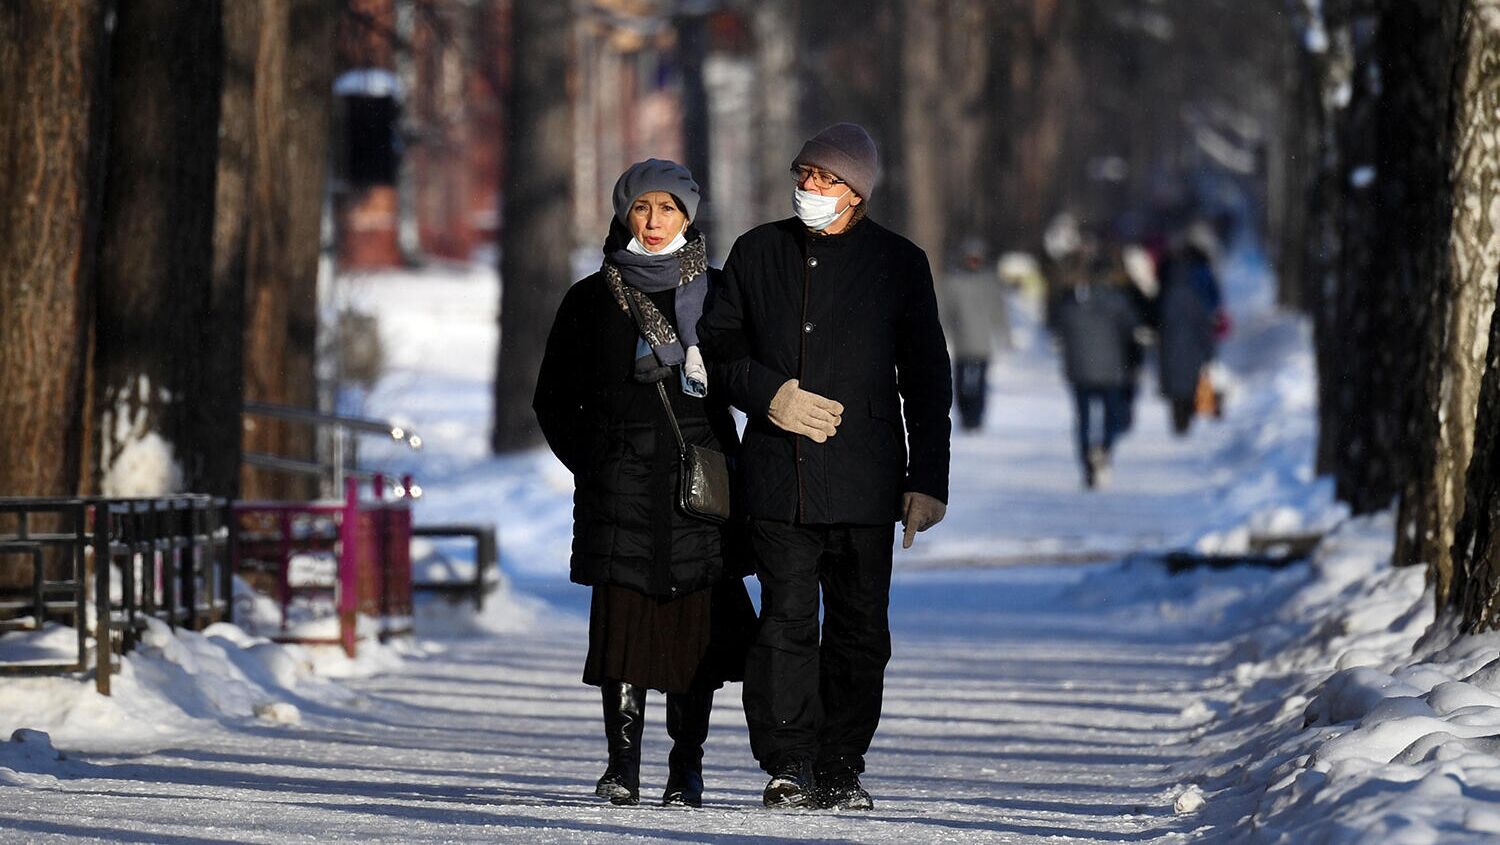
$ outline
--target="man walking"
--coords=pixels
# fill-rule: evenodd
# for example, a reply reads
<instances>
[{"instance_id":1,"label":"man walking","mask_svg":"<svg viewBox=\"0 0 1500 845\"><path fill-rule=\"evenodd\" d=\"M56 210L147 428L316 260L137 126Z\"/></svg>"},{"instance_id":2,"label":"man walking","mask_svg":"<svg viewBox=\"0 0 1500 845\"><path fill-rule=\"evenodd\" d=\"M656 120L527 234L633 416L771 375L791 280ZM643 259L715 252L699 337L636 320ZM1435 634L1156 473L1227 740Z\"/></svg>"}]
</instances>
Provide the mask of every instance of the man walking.
<instances>
[{"instance_id":1,"label":"man walking","mask_svg":"<svg viewBox=\"0 0 1500 845\"><path fill-rule=\"evenodd\" d=\"M948 490L951 388L950 367L927 258L919 248L864 216L880 168L875 144L863 127L848 123L831 126L807 142L793 163L795 217L755 227L736 242L726 263L722 283L700 325L700 339L721 370L732 401L749 416L739 461L742 485L738 508L749 517L750 546L762 588L761 627L746 668L744 700L753 754L771 777L762 797L766 806L868 809L874 805L858 779L881 712L884 670L891 654L888 608L895 520L905 525L903 547L944 517ZM820 590L824 620L819 631Z\"/></svg>"}]
</instances>

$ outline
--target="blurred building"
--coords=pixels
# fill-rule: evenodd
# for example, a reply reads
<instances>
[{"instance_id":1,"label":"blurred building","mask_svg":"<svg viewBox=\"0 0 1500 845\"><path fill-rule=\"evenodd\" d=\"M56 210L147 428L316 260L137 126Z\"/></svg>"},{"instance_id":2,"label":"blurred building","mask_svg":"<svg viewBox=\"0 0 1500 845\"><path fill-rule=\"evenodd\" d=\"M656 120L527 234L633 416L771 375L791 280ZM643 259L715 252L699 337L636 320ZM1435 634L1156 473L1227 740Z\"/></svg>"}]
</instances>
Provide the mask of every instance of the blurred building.
<instances>
[{"instance_id":1,"label":"blurred building","mask_svg":"<svg viewBox=\"0 0 1500 845\"><path fill-rule=\"evenodd\" d=\"M467 260L481 244L492 243L496 235L502 145L501 95L508 56L507 3L462 0L349 0L339 29L336 129L332 191L339 266L348 270L394 267L421 256Z\"/></svg>"}]
</instances>

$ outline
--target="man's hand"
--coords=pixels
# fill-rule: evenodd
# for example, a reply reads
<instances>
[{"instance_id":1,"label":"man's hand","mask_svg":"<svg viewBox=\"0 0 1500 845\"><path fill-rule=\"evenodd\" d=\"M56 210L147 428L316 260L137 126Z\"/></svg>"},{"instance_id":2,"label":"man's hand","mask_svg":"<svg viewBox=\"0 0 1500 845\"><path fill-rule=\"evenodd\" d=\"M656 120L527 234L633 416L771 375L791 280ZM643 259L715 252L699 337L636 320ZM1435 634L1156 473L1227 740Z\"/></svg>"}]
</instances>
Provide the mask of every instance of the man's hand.
<instances>
[{"instance_id":1,"label":"man's hand","mask_svg":"<svg viewBox=\"0 0 1500 845\"><path fill-rule=\"evenodd\" d=\"M912 546L916 533L926 530L937 524L944 518L946 511L946 504L931 496L916 492L906 492L903 496L902 522L904 529L902 548L907 550Z\"/></svg>"},{"instance_id":2,"label":"man's hand","mask_svg":"<svg viewBox=\"0 0 1500 845\"><path fill-rule=\"evenodd\" d=\"M822 443L835 434L837 427L842 421L843 405L838 402L800 389L798 380L792 379L784 383L773 398L769 407L768 416L771 422L786 431L806 436L815 442Z\"/></svg>"}]
</instances>

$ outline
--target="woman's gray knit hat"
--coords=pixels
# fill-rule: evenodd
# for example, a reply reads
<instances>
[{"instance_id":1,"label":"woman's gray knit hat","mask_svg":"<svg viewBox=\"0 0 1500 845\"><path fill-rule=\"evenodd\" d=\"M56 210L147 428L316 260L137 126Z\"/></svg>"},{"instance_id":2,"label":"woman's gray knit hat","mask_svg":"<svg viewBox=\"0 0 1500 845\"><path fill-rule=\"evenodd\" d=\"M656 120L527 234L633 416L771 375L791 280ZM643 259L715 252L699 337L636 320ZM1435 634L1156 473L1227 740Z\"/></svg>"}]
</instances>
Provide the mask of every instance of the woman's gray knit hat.
<instances>
[{"instance_id":1,"label":"woman's gray knit hat","mask_svg":"<svg viewBox=\"0 0 1500 845\"><path fill-rule=\"evenodd\" d=\"M629 210L636 199L642 195L654 191L663 191L671 194L679 201L689 221L695 220L700 198L700 189L689 170L684 166L672 161L652 158L632 165L621 174L614 187L612 197L615 214L621 223L628 226Z\"/></svg>"},{"instance_id":2,"label":"woman's gray knit hat","mask_svg":"<svg viewBox=\"0 0 1500 845\"><path fill-rule=\"evenodd\" d=\"M874 140L863 127L852 123L840 123L828 127L806 142L793 162L793 167L811 165L829 171L845 181L857 195L868 200L878 179L880 167L878 153Z\"/></svg>"}]
</instances>

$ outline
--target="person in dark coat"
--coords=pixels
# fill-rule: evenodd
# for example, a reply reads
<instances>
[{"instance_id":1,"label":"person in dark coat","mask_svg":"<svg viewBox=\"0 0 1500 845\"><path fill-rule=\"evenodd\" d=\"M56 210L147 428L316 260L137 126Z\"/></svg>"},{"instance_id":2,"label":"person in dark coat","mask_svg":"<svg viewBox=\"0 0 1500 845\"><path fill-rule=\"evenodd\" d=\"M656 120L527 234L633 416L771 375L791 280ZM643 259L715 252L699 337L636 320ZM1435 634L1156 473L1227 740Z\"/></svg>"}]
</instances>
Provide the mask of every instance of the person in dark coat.
<instances>
[{"instance_id":1,"label":"person in dark coat","mask_svg":"<svg viewBox=\"0 0 1500 845\"><path fill-rule=\"evenodd\" d=\"M1211 229L1201 223L1190 226L1182 242L1170 252L1160 271L1161 287L1156 308L1160 389L1170 408L1174 433L1182 435L1188 431L1195 412L1195 400L1204 370L1216 354L1218 330L1224 324L1221 289L1213 269L1213 255L1217 247Z\"/></svg>"},{"instance_id":2,"label":"person in dark coat","mask_svg":"<svg viewBox=\"0 0 1500 845\"><path fill-rule=\"evenodd\" d=\"M943 518L948 492L951 372L928 261L922 250L864 215L879 167L875 146L865 129L841 123L808 140L793 163L795 217L758 226L739 238L725 263L724 278L700 327L709 358L722 363L731 399L748 417L740 458L743 507L762 598L760 631L747 659L744 702L753 753L770 778L762 797L766 806L870 808L873 802L858 780L881 713L884 669L891 655L888 610L895 520L905 524L904 545Z\"/></svg>"},{"instance_id":3,"label":"person in dark coat","mask_svg":"<svg viewBox=\"0 0 1500 845\"><path fill-rule=\"evenodd\" d=\"M601 687L609 762L595 792L615 804L637 804L646 689L666 692L666 728L673 742L663 803L700 806L703 787L701 761L714 689L743 676L743 656L753 632L754 614L740 569L725 562L726 528L685 515L676 505L679 450L658 385L662 383L685 442L733 453L738 441L722 385L710 373L699 348L696 326L717 273L707 267L704 239L690 221L698 205L698 187L685 167L655 158L630 167L613 189L615 210L600 271L574 284L564 297L548 339L533 405L547 443L575 477L571 580L593 588L584 682Z\"/></svg>"},{"instance_id":4,"label":"person in dark coat","mask_svg":"<svg viewBox=\"0 0 1500 845\"><path fill-rule=\"evenodd\" d=\"M1091 489L1107 483L1113 448L1118 438L1131 427L1132 400L1139 357L1136 333L1146 322L1116 244L1091 242L1083 249L1081 272L1061 275L1049 303L1049 323L1061 347L1064 373L1074 396L1077 449L1085 486Z\"/></svg>"}]
</instances>

